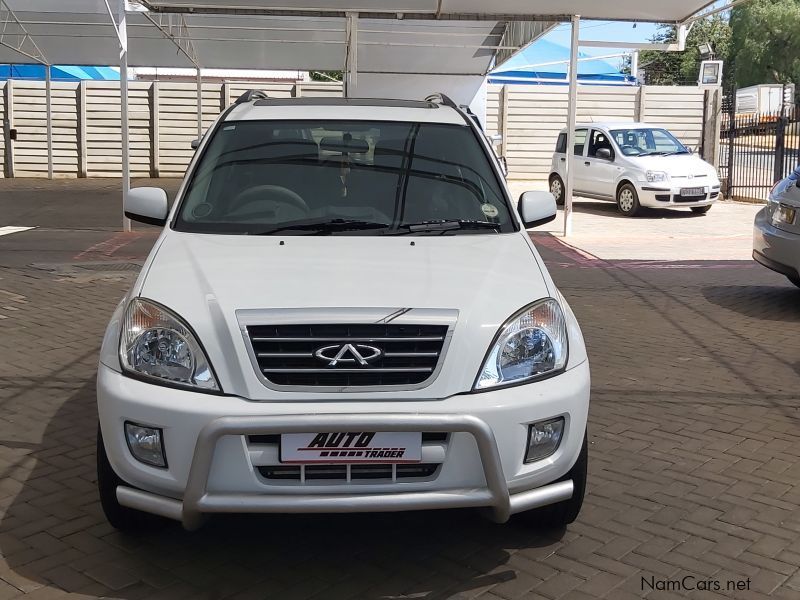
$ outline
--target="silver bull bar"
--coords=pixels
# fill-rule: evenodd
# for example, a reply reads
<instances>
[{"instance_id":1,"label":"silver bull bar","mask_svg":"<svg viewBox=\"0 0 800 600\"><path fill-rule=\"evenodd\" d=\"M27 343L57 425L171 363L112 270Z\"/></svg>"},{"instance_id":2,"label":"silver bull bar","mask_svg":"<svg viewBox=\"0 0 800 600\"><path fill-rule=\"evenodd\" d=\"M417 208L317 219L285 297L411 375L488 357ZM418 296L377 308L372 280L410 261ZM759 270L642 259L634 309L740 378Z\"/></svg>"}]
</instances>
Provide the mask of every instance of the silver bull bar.
<instances>
[{"instance_id":1,"label":"silver bull bar","mask_svg":"<svg viewBox=\"0 0 800 600\"><path fill-rule=\"evenodd\" d=\"M570 499L573 493L573 481L568 480L513 494L509 493L493 431L485 421L473 416L445 414L424 415L418 414L308 414L302 415L224 417L213 420L202 429L198 437L184 495L182 501L126 486L117 486L116 494L121 505L181 521L185 529L192 530L203 524L207 513L320 513L387 512L449 508L490 507L494 522L506 522L512 514ZM208 493L207 484L217 443L222 436L319 432L355 432L366 431L429 432L470 433L476 441L484 472L487 488L455 488L440 490L408 492L328 494Z\"/></svg>"}]
</instances>

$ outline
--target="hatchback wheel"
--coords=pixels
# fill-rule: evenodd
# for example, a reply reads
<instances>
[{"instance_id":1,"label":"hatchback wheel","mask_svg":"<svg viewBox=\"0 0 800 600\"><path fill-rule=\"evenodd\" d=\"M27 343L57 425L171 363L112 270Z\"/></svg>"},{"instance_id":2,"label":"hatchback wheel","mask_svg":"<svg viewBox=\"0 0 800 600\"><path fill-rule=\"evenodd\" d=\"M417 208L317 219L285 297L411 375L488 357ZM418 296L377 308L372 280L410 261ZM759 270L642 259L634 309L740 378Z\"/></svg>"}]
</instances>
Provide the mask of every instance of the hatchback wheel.
<instances>
[{"instance_id":1,"label":"hatchback wheel","mask_svg":"<svg viewBox=\"0 0 800 600\"><path fill-rule=\"evenodd\" d=\"M562 180L559 175L555 174L550 177L550 190L554 197L558 206L563 206L565 202L565 191L564 184Z\"/></svg>"},{"instance_id":2,"label":"hatchback wheel","mask_svg":"<svg viewBox=\"0 0 800 600\"><path fill-rule=\"evenodd\" d=\"M711 205L707 205L705 206L695 207L691 207L691 211L696 214L704 214L708 212L711 208Z\"/></svg>"},{"instance_id":3,"label":"hatchback wheel","mask_svg":"<svg viewBox=\"0 0 800 600\"><path fill-rule=\"evenodd\" d=\"M625 216L630 217L635 215L639 211L640 207L637 193L633 185L626 183L619 187L617 194L617 201L619 212Z\"/></svg>"}]
</instances>

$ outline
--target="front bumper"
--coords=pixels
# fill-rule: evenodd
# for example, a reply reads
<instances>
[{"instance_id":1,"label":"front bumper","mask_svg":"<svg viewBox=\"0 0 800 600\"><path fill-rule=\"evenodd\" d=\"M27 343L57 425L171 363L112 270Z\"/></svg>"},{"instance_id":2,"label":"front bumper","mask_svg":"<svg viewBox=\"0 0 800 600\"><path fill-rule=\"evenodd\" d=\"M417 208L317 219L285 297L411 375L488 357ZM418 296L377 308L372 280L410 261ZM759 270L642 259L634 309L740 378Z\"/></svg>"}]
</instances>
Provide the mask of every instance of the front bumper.
<instances>
[{"instance_id":1,"label":"front bumper","mask_svg":"<svg viewBox=\"0 0 800 600\"><path fill-rule=\"evenodd\" d=\"M685 208L705 206L713 203L718 199L720 191L720 183L716 183L701 185L667 185L663 183L646 183L638 185L639 202L643 206L656 208L660 207ZM681 197L681 189L689 187L704 187L704 195L695 197Z\"/></svg>"},{"instance_id":2,"label":"front bumper","mask_svg":"<svg viewBox=\"0 0 800 600\"><path fill-rule=\"evenodd\" d=\"M767 209L763 208L756 214L753 233L753 259L770 269L787 276L800 279L800 234L791 232L776 228L770 221L767 215Z\"/></svg>"},{"instance_id":3,"label":"front bumper","mask_svg":"<svg viewBox=\"0 0 800 600\"><path fill-rule=\"evenodd\" d=\"M229 512L372 512L469 507L489 507L495 520L505 522L511 514L569 499L573 491L572 480L560 481L577 460L583 441L589 402L589 369L585 362L559 376L536 383L477 394L459 395L439 400L420 401L252 402L235 397L215 396L151 385L122 375L101 364L98 374L98 406L106 451L114 471L129 485L117 487L117 496L120 504L182 521L189 530L201 525L206 513ZM449 440L437 476L414 481L343 483L315 482L271 482L260 476L247 436L300 432L365 431L447 432ZM160 469L139 463L131 456L122 433L125 420L162 427L169 469ZM566 425L560 446L552 456L528 465L523 463L529 423L564 415Z\"/></svg>"}]
</instances>

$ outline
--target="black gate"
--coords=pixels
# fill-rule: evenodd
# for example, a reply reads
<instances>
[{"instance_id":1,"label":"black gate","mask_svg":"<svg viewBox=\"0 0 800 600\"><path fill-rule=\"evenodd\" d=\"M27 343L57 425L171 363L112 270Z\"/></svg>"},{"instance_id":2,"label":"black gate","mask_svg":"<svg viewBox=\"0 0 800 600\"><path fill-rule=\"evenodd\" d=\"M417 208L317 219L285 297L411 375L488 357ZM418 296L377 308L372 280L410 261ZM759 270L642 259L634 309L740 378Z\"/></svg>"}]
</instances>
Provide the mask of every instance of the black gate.
<instances>
[{"instance_id":1,"label":"black gate","mask_svg":"<svg viewBox=\"0 0 800 600\"><path fill-rule=\"evenodd\" d=\"M797 104L787 105L775 112L737 113L735 91L724 96L722 107L720 158L720 177L723 182L723 193L726 198L744 198L765 200L773 184L793 171L800 161L800 108Z\"/></svg>"}]
</instances>

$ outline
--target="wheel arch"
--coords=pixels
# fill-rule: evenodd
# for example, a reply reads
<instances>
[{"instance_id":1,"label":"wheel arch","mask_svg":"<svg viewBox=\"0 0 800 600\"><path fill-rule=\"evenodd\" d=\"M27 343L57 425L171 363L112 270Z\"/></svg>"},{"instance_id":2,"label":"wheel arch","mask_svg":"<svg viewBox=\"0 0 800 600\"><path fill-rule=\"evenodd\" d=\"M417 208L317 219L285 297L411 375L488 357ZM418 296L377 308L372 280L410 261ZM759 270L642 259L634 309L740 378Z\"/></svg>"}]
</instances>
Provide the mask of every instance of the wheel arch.
<instances>
[{"instance_id":1,"label":"wheel arch","mask_svg":"<svg viewBox=\"0 0 800 600\"><path fill-rule=\"evenodd\" d=\"M617 183L615 190L615 198L618 198L621 187L627 184L632 186L636 192L638 197L638 191L635 185L631 179L627 176L623 176Z\"/></svg>"}]
</instances>

